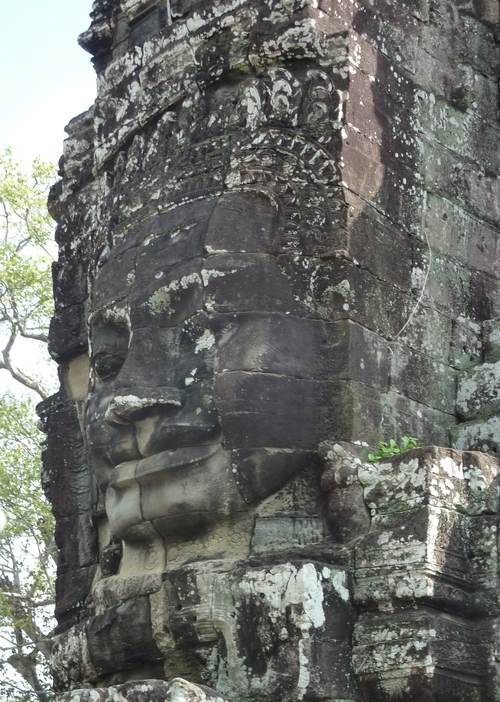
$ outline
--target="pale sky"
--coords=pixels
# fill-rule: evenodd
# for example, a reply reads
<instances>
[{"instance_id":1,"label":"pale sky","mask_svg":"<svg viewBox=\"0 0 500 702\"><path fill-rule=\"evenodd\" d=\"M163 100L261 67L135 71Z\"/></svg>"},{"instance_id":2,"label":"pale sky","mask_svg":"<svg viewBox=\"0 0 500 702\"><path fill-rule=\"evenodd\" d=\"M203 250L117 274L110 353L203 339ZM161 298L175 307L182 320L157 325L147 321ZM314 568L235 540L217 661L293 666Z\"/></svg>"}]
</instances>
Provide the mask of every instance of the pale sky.
<instances>
[{"instance_id":1,"label":"pale sky","mask_svg":"<svg viewBox=\"0 0 500 702\"><path fill-rule=\"evenodd\" d=\"M62 145L65 137L64 126L75 116L87 109L95 100L95 75L90 55L80 48L77 42L78 35L89 27L92 0L27 0L15 2L0 0L1 15L0 28L0 88L1 92L0 127L0 151L10 145L27 166L36 155L57 163L62 151ZM16 363L29 372L41 369L35 342L18 343L15 353ZM5 371L0 376L0 393L9 388L19 394L19 387Z\"/></svg>"},{"instance_id":2,"label":"pale sky","mask_svg":"<svg viewBox=\"0 0 500 702\"><path fill-rule=\"evenodd\" d=\"M0 149L10 145L23 160L28 161L40 154L45 160L57 161L62 151L62 142L66 135L63 129L70 119L88 108L95 99L95 75L90 56L77 43L77 36L90 25L89 14L92 8L92 0L26 0L19 2L0 0L2 15L0 25L0 82L1 90L0 131Z\"/></svg>"}]
</instances>

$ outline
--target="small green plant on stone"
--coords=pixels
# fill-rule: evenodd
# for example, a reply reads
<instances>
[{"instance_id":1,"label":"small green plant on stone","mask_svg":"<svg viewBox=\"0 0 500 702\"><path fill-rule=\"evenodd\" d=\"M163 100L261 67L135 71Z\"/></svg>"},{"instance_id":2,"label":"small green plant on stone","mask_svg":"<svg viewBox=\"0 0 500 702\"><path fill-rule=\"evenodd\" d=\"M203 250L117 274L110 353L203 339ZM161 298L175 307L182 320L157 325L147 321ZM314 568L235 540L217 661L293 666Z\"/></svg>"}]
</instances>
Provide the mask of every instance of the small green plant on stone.
<instances>
[{"instance_id":1,"label":"small green plant on stone","mask_svg":"<svg viewBox=\"0 0 500 702\"><path fill-rule=\"evenodd\" d=\"M379 443L378 451L374 454L368 454L368 459L371 463L381 459L404 453L412 449L422 446L422 444L416 437L411 437L403 436L399 444L392 438L389 443L383 441Z\"/></svg>"}]
</instances>

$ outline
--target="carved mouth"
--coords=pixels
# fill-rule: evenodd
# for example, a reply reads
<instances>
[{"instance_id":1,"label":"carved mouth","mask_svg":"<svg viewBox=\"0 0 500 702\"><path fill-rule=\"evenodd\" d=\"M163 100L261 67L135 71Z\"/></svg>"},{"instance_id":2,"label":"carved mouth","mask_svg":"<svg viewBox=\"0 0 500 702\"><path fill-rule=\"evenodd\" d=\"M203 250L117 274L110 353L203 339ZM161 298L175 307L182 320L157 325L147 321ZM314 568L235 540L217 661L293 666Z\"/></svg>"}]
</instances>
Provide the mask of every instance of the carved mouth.
<instances>
[{"instance_id":1,"label":"carved mouth","mask_svg":"<svg viewBox=\"0 0 500 702\"><path fill-rule=\"evenodd\" d=\"M112 489L118 489L126 487L138 478L154 474L179 470L193 464L204 462L222 448L220 443L206 446L181 448L174 450L166 450L143 459L119 464L113 469L109 478L108 487Z\"/></svg>"}]
</instances>

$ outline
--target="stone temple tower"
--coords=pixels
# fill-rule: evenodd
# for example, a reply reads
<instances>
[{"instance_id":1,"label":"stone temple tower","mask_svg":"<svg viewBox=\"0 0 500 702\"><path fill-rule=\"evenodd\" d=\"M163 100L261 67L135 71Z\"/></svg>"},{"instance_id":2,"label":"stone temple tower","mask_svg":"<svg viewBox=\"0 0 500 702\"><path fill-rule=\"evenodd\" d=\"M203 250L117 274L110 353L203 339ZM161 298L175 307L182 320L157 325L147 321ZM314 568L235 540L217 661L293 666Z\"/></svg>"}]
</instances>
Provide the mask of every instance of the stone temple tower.
<instances>
[{"instance_id":1,"label":"stone temple tower","mask_svg":"<svg viewBox=\"0 0 500 702\"><path fill-rule=\"evenodd\" d=\"M499 578L500 465L499 108L499 5L492 0L94 0L89 30L80 36L80 45L92 54L99 88L95 105L68 124L60 180L48 202L58 225L59 260L54 268L55 313L50 332L50 351L60 365L61 390L39 407L48 432L43 479L56 516L59 557L52 663L58 702L205 700L300 702L492 701L500 699ZM366 463L368 449L405 435L419 438L423 447L378 463Z\"/></svg>"}]
</instances>

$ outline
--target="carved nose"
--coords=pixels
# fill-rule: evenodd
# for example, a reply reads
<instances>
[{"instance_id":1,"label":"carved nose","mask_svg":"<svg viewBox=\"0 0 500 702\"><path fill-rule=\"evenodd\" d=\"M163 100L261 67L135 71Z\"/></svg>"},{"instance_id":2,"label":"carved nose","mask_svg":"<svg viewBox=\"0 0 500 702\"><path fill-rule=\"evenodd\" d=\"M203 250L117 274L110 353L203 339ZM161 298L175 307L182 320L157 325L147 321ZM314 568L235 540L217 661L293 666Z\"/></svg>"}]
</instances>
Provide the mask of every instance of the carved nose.
<instances>
[{"instance_id":1,"label":"carved nose","mask_svg":"<svg viewBox=\"0 0 500 702\"><path fill-rule=\"evenodd\" d=\"M111 424L128 424L143 419L155 409L165 407L169 407L173 409L182 407L183 403L183 394L178 388L164 387L158 387L154 388L128 388L118 389L109 404L105 414L106 421Z\"/></svg>"}]
</instances>

